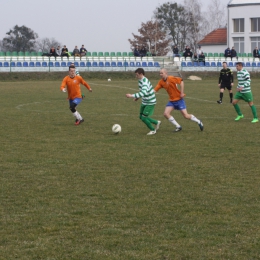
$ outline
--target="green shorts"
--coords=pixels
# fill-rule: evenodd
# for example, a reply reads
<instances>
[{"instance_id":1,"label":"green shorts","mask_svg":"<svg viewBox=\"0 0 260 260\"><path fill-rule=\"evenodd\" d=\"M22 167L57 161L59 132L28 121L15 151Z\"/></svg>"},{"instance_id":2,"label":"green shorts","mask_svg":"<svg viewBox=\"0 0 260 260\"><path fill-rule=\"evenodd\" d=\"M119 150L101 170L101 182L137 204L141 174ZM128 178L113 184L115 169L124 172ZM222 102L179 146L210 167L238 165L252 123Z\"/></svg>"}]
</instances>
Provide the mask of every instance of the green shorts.
<instances>
[{"instance_id":1,"label":"green shorts","mask_svg":"<svg viewBox=\"0 0 260 260\"><path fill-rule=\"evenodd\" d=\"M253 101L253 97L252 92L244 93L236 92L235 97L234 95L234 99L240 100L244 100L246 102L251 102Z\"/></svg>"},{"instance_id":2,"label":"green shorts","mask_svg":"<svg viewBox=\"0 0 260 260\"><path fill-rule=\"evenodd\" d=\"M153 115L154 111L155 105L145 105L141 104L140 111L140 116L143 115L147 117Z\"/></svg>"}]
</instances>

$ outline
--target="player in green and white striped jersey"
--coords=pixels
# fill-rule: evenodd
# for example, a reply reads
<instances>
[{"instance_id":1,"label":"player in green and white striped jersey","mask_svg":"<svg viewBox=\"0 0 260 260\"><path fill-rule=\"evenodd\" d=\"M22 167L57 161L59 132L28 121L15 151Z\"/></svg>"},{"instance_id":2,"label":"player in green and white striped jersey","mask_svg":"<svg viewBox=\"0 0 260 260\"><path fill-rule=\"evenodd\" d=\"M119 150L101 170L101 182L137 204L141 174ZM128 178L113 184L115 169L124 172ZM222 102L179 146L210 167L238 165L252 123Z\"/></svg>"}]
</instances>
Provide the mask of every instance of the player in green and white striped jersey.
<instances>
[{"instance_id":1,"label":"player in green and white striped jersey","mask_svg":"<svg viewBox=\"0 0 260 260\"><path fill-rule=\"evenodd\" d=\"M145 74L144 70L142 68L138 68L135 72L139 85L139 92L134 94L126 94L127 99L128 98L132 98L136 101L140 98L142 98L142 103L140 109L140 118L146 125L150 130L150 132L146 135L154 135L159 128L162 121L158 121L149 117L153 114L155 105L156 103L156 98L155 93L151 84L149 80L144 76Z\"/></svg>"},{"instance_id":2,"label":"player in green and white striped jersey","mask_svg":"<svg viewBox=\"0 0 260 260\"><path fill-rule=\"evenodd\" d=\"M243 67L243 63L241 62L237 62L236 64L237 74L238 84L237 88L237 92L234 97L233 104L236 111L238 115L235 120L236 122L244 117L242 113L238 104L239 100L243 100L248 103L252 111L253 115L253 120L250 122L255 123L259 121L260 120L258 120L256 108L253 103L253 96L251 90L251 81L249 72L245 69Z\"/></svg>"}]
</instances>

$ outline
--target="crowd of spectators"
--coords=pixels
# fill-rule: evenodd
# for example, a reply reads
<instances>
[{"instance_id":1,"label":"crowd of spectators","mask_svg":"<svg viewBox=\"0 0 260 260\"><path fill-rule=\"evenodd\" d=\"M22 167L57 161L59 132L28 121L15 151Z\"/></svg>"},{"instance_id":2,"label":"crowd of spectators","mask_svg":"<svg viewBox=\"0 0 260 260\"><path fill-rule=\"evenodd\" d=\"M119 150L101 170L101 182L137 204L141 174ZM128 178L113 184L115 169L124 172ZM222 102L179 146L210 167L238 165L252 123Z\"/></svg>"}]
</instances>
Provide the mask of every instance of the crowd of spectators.
<instances>
[{"instance_id":1,"label":"crowd of spectators","mask_svg":"<svg viewBox=\"0 0 260 260\"><path fill-rule=\"evenodd\" d=\"M51 47L49 52L47 53L43 53L42 56L55 57L70 57L71 55L75 57L79 57L86 56L87 52L87 51L83 44L79 50L77 46L76 45L72 53L69 52L65 44L61 50L61 47L59 46L56 47L58 48Z\"/></svg>"},{"instance_id":2,"label":"crowd of spectators","mask_svg":"<svg viewBox=\"0 0 260 260\"><path fill-rule=\"evenodd\" d=\"M137 57L142 57L147 56L147 49L145 45L144 45L140 47L138 46L136 46L133 51L134 56Z\"/></svg>"}]
</instances>

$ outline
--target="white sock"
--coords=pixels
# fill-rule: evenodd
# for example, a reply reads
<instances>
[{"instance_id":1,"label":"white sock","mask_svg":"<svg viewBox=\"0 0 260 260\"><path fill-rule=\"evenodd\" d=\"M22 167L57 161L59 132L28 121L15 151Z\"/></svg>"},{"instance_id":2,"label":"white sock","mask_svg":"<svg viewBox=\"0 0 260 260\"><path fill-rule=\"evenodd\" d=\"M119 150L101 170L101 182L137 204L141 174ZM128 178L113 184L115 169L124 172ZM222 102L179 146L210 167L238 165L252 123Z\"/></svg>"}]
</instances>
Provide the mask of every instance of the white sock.
<instances>
[{"instance_id":1,"label":"white sock","mask_svg":"<svg viewBox=\"0 0 260 260\"><path fill-rule=\"evenodd\" d=\"M180 128L180 126L175 119L171 116L168 120L170 121L168 122L170 122L178 128L179 126Z\"/></svg>"},{"instance_id":2,"label":"white sock","mask_svg":"<svg viewBox=\"0 0 260 260\"><path fill-rule=\"evenodd\" d=\"M78 111L74 112L73 115L77 118L75 119L82 120L82 118Z\"/></svg>"},{"instance_id":3,"label":"white sock","mask_svg":"<svg viewBox=\"0 0 260 260\"><path fill-rule=\"evenodd\" d=\"M193 115L191 115L191 119L189 119L199 124L201 121L198 119Z\"/></svg>"}]
</instances>

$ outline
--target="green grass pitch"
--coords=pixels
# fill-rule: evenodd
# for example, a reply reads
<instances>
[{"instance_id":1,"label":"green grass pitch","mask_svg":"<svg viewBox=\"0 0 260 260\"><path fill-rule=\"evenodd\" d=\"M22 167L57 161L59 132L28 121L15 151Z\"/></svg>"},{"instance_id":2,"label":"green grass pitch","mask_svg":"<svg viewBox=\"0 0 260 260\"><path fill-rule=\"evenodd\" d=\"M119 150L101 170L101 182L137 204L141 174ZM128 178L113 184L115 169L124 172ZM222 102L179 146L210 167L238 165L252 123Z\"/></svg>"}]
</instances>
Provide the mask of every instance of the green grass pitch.
<instances>
[{"instance_id":1,"label":"green grass pitch","mask_svg":"<svg viewBox=\"0 0 260 260\"><path fill-rule=\"evenodd\" d=\"M162 125L155 136L146 136L149 131L138 116L140 103L126 98L124 94L138 92L137 80L106 81L86 79L93 89L91 94L82 86L86 98L77 108L86 121L78 126L74 126L74 119L69 109L66 94L59 91L60 81L1 82L0 170L1 174L0 213L0 259L39 259L58 260L63 259L120 260L233 259L260 259L260 168L259 164L260 144L260 123L252 124L252 112L245 102L239 102L245 118L235 123L236 114L225 90L222 106L216 103L219 97L218 80L185 81L186 102L188 111L204 122L204 132L200 131L196 123L185 120L177 110L172 114L184 130L174 134L174 127L162 117L168 98L163 89L158 92L154 118L162 121ZM260 79L252 79L252 87L256 106L260 116ZM114 135L111 129L114 123L122 125L122 133ZM153 87L158 82L153 80Z\"/></svg>"}]
</instances>

